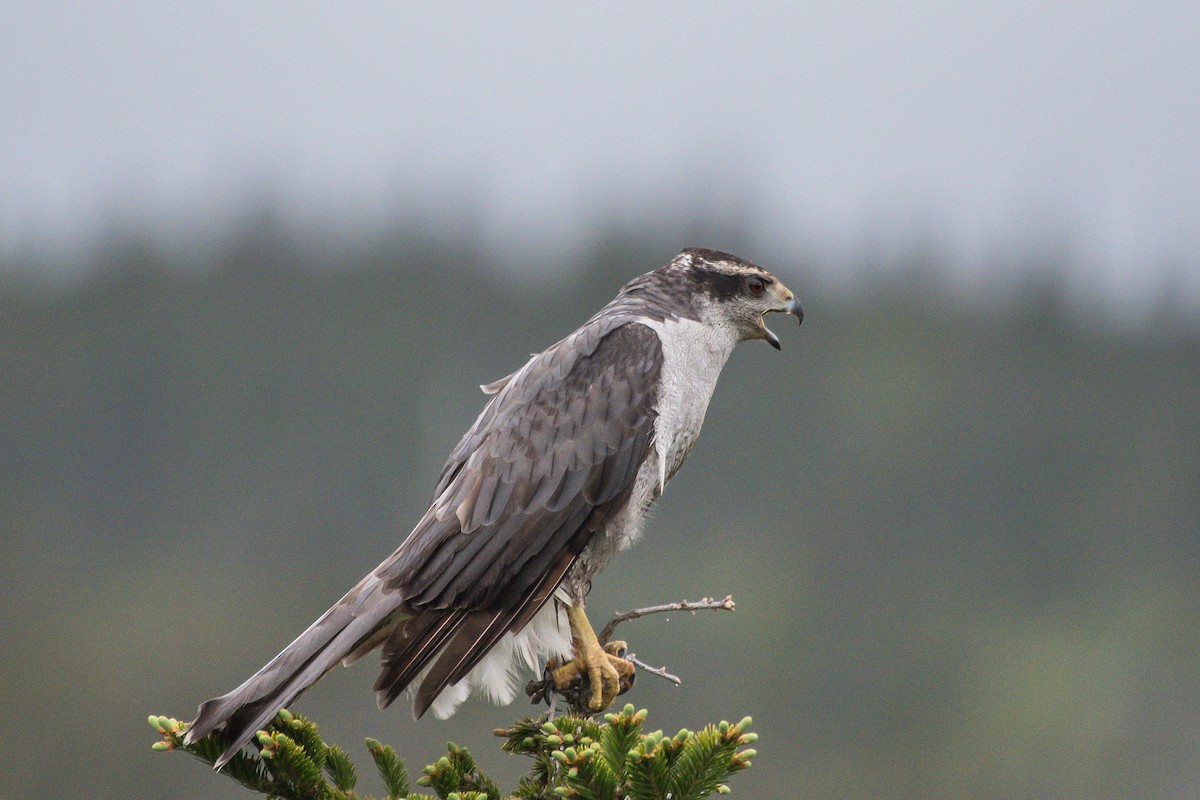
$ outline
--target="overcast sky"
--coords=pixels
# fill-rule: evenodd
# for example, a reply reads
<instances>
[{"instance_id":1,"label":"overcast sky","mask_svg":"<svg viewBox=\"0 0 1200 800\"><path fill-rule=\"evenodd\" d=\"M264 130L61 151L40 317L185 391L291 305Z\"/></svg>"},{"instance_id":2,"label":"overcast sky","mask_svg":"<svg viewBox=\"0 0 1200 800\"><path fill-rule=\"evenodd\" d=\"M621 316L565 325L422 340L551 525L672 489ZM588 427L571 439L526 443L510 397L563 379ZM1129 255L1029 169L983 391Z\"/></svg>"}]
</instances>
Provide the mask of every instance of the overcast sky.
<instances>
[{"instance_id":1,"label":"overcast sky","mask_svg":"<svg viewBox=\"0 0 1200 800\"><path fill-rule=\"evenodd\" d=\"M935 244L970 270L1023 240L1068 244L1093 277L1126 286L1160 274L1164 266L1200 270L1200 2L1088 3L660 3L548 4L32 3L4 0L0 36L0 240L15 248L72 241L118 219L200 230L266 192L290 214L382 219L395 213L461 214L512 251L562 248L610 215L667 228L699 211L749 224L751 238L817 253L846 253L866 242Z\"/></svg>"}]
</instances>

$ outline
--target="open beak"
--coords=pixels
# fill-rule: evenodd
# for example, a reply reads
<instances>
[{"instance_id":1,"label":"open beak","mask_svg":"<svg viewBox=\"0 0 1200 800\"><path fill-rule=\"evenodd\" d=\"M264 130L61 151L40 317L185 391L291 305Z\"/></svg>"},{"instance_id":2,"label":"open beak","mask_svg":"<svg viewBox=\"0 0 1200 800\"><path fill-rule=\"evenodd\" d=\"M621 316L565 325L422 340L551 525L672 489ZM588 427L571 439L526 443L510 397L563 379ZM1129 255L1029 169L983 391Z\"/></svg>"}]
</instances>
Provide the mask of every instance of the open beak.
<instances>
[{"instance_id":1,"label":"open beak","mask_svg":"<svg viewBox=\"0 0 1200 800\"><path fill-rule=\"evenodd\" d=\"M803 307L795 296L789 291L787 291L785 300L781 307L769 309L763 314L772 312L792 314L797 317L799 324L802 324L804 317ZM771 330L766 327L764 319L763 327L768 343L776 349L781 350L781 344L779 339Z\"/></svg>"}]
</instances>

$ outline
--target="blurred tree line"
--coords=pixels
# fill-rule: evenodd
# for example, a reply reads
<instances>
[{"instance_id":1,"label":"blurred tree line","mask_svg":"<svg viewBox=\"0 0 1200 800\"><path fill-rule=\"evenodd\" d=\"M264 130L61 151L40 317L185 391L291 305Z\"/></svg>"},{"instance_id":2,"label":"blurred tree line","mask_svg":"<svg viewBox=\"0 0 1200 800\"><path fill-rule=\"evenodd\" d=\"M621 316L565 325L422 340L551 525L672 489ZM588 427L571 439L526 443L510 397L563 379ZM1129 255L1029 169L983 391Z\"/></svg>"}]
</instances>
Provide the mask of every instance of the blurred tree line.
<instances>
[{"instance_id":1,"label":"blurred tree line","mask_svg":"<svg viewBox=\"0 0 1200 800\"><path fill-rule=\"evenodd\" d=\"M9 277L0 287L0 620L4 635L0 705L6 796L240 796L233 788L150 758L143 729L147 709L187 718L199 701L239 683L397 545L425 505L441 460L484 403L477 385L501 377L588 317L631 277L666 262L682 245L727 246L777 272L804 300L808 316L801 331L777 323L785 351L744 344L727 367L697 451L661 502L644 541L609 570L593 591L594 614L702 594L734 594L739 611L727 619L644 620L625 632L640 655L684 675L679 690L644 677L633 694L667 731L715 717L751 714L769 746L735 789L748 797L1157 797L1183 794L1200 784L1200 576L1200 332L1194 315L1130 322L1101 309L1082 309L1050 284L985 297L944 291L937 271L902 270L836 291L800 262L781 263L700 233L684 242L605 236L568 269L508 270L468 237L405 231L384 238L336 238L259 224L190 252L131 236L97 247L88 278L57 287ZM476 704L448 723L374 715L371 665L332 675L296 706L344 741L384 725L404 758L424 759L451 738L484 753L491 729L513 714ZM48 754L81 733L91 738L74 773L46 770Z\"/></svg>"}]
</instances>

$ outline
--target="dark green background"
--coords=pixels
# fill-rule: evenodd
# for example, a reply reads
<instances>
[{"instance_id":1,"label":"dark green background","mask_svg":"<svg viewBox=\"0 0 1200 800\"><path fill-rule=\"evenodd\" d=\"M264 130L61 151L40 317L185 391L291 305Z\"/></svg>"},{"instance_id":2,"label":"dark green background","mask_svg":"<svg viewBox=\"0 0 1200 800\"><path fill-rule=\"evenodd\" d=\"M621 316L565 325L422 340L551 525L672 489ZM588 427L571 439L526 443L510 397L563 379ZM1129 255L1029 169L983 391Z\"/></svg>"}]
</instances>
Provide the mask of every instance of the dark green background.
<instances>
[{"instance_id":1,"label":"dark green background","mask_svg":"<svg viewBox=\"0 0 1200 800\"><path fill-rule=\"evenodd\" d=\"M242 790L181 755L151 753L147 713L190 717L199 701L238 684L398 544L423 509L441 460L484 403L477 385L500 377L589 317L621 284L692 244L737 250L779 274L802 298L809 316L801 330L776 317L783 353L753 342L736 351L717 391L700 444L659 505L644 540L596 582L592 616L666 600L733 593L737 613L646 619L621 629L642 657L684 676L680 689L644 675L630 697L666 730L751 714L762 737L754 767L731 783L739 797L896 798L1112 798L1189 796L1200 781L1200 576L1200 336L1194 315L1160 309L1140 318L1077 302L1044 283L967 289L940 270L869 263L853 265L869 282L821 280L802 254L778 253L703 226L640 240L603 235L570 269L511 270L467 237L408 231L366 239L326 238L256 223L191 251L136 237L115 238L89 254L89 278L65 285L9 277L0 288L0 621L0 753L3 797L244 797ZM508 785L523 766L500 754L489 731L528 709L471 703L453 721L411 720L404 705L378 714L372 697L373 663L334 673L295 706L359 757L364 735L392 742L415 770L455 739ZM9 255L10 276L40 265Z\"/></svg>"}]
</instances>

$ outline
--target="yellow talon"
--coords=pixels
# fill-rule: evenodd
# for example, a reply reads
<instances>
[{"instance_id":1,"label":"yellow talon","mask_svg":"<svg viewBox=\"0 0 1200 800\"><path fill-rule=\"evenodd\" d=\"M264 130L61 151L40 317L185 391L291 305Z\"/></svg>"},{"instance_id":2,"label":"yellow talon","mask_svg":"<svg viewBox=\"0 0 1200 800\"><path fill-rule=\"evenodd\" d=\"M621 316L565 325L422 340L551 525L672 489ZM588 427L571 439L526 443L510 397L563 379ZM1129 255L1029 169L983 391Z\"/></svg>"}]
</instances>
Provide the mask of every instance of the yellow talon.
<instances>
[{"instance_id":1,"label":"yellow talon","mask_svg":"<svg viewBox=\"0 0 1200 800\"><path fill-rule=\"evenodd\" d=\"M555 686L560 692L586 676L591 690L586 704L591 711L598 712L611 706L616 696L631 686L634 669L631 663L618 655L626 649L625 642L611 642L602 647L581 606L569 606L567 611L574 647L575 656L574 660L552 671Z\"/></svg>"}]
</instances>

